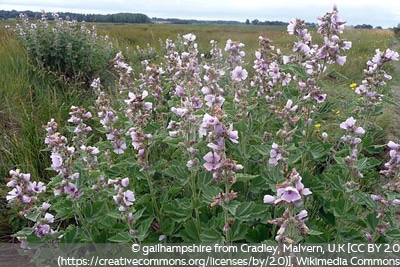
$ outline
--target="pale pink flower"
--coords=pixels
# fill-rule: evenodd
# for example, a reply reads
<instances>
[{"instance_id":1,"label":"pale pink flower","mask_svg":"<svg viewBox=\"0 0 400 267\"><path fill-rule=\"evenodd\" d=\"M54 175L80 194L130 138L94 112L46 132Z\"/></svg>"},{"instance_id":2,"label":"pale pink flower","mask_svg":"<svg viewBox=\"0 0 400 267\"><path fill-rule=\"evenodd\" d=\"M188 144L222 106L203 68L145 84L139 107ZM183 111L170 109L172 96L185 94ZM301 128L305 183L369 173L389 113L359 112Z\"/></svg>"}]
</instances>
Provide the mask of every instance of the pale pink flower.
<instances>
[{"instance_id":1,"label":"pale pink flower","mask_svg":"<svg viewBox=\"0 0 400 267\"><path fill-rule=\"evenodd\" d=\"M301 220L305 219L308 215L308 212L305 210L303 210L299 212L295 217L297 220Z\"/></svg>"},{"instance_id":2,"label":"pale pink flower","mask_svg":"<svg viewBox=\"0 0 400 267\"><path fill-rule=\"evenodd\" d=\"M207 162L202 165L206 168L207 171L211 171L216 170L220 167L220 162L219 164L220 158L220 157L217 153L213 152L209 152L202 158Z\"/></svg>"},{"instance_id":3,"label":"pale pink flower","mask_svg":"<svg viewBox=\"0 0 400 267\"><path fill-rule=\"evenodd\" d=\"M288 186L284 188L279 188L277 191L278 196L280 197L277 200L279 203L281 199L282 200L289 203L299 201L297 200L301 200L301 196L297 189L291 186Z\"/></svg>"},{"instance_id":4,"label":"pale pink flower","mask_svg":"<svg viewBox=\"0 0 400 267\"><path fill-rule=\"evenodd\" d=\"M230 124L230 126L228 130L227 129L228 138L234 143L238 143L238 131L234 131L233 128L233 124Z\"/></svg>"},{"instance_id":5,"label":"pale pink flower","mask_svg":"<svg viewBox=\"0 0 400 267\"><path fill-rule=\"evenodd\" d=\"M183 38L188 41L192 42L196 40L196 36L192 33L188 33L188 34L183 35Z\"/></svg>"},{"instance_id":6,"label":"pale pink flower","mask_svg":"<svg viewBox=\"0 0 400 267\"><path fill-rule=\"evenodd\" d=\"M387 145L390 149L395 150L396 150L396 151L400 149L400 145L392 141L389 141Z\"/></svg>"},{"instance_id":7,"label":"pale pink flower","mask_svg":"<svg viewBox=\"0 0 400 267\"><path fill-rule=\"evenodd\" d=\"M356 135L363 135L365 132L365 130L361 127L357 127L354 132Z\"/></svg>"},{"instance_id":8,"label":"pale pink flower","mask_svg":"<svg viewBox=\"0 0 400 267\"><path fill-rule=\"evenodd\" d=\"M273 204L275 201L275 197L270 195L265 195L263 201L265 202L263 203L269 204Z\"/></svg>"},{"instance_id":9,"label":"pale pink flower","mask_svg":"<svg viewBox=\"0 0 400 267\"><path fill-rule=\"evenodd\" d=\"M13 201L22 194L22 188L18 185L9 192L8 193L6 197L6 199L10 204Z\"/></svg>"},{"instance_id":10,"label":"pale pink flower","mask_svg":"<svg viewBox=\"0 0 400 267\"><path fill-rule=\"evenodd\" d=\"M123 187L127 187L129 184L129 178L127 177L121 180L121 184Z\"/></svg>"},{"instance_id":11,"label":"pale pink flower","mask_svg":"<svg viewBox=\"0 0 400 267\"><path fill-rule=\"evenodd\" d=\"M178 108L172 107L171 110L173 113L180 117L184 117L188 112L188 109L186 108Z\"/></svg>"},{"instance_id":12,"label":"pale pink flower","mask_svg":"<svg viewBox=\"0 0 400 267\"><path fill-rule=\"evenodd\" d=\"M400 200L398 199L394 199L392 202L393 205L398 206L400 205Z\"/></svg>"},{"instance_id":13,"label":"pale pink flower","mask_svg":"<svg viewBox=\"0 0 400 267\"><path fill-rule=\"evenodd\" d=\"M28 186L28 189L36 193L40 193L46 190L46 185L45 187L43 182L39 182L33 181L35 182L31 182Z\"/></svg>"},{"instance_id":14,"label":"pale pink flower","mask_svg":"<svg viewBox=\"0 0 400 267\"><path fill-rule=\"evenodd\" d=\"M248 72L240 66L236 66L234 70L231 72L231 76L233 80L237 81L241 81L246 79L248 75Z\"/></svg>"},{"instance_id":15,"label":"pale pink flower","mask_svg":"<svg viewBox=\"0 0 400 267\"><path fill-rule=\"evenodd\" d=\"M336 63L340 65L341 66L343 66L345 64L347 57L345 56L338 56L336 59Z\"/></svg>"},{"instance_id":16,"label":"pale pink flower","mask_svg":"<svg viewBox=\"0 0 400 267\"><path fill-rule=\"evenodd\" d=\"M47 223L53 223L54 221L54 215L50 214L51 213L46 213L44 218Z\"/></svg>"},{"instance_id":17,"label":"pale pink flower","mask_svg":"<svg viewBox=\"0 0 400 267\"><path fill-rule=\"evenodd\" d=\"M345 120L347 121L341 123L340 126L341 129L349 130L349 129L354 127L356 120L352 117L349 118Z\"/></svg>"},{"instance_id":18,"label":"pale pink flower","mask_svg":"<svg viewBox=\"0 0 400 267\"><path fill-rule=\"evenodd\" d=\"M124 192L123 196L123 200L126 206L131 206L135 200L135 198L134 193L130 190L128 190Z\"/></svg>"},{"instance_id":19,"label":"pale pink flower","mask_svg":"<svg viewBox=\"0 0 400 267\"><path fill-rule=\"evenodd\" d=\"M297 19L296 18L292 18L292 19L287 27L287 31L289 35L293 35L295 31L297 23Z\"/></svg>"},{"instance_id":20,"label":"pale pink flower","mask_svg":"<svg viewBox=\"0 0 400 267\"><path fill-rule=\"evenodd\" d=\"M390 48L386 49L385 54L386 55L384 55L386 59L394 61L398 61L399 60L399 56L398 52L394 51L393 52Z\"/></svg>"}]
</instances>

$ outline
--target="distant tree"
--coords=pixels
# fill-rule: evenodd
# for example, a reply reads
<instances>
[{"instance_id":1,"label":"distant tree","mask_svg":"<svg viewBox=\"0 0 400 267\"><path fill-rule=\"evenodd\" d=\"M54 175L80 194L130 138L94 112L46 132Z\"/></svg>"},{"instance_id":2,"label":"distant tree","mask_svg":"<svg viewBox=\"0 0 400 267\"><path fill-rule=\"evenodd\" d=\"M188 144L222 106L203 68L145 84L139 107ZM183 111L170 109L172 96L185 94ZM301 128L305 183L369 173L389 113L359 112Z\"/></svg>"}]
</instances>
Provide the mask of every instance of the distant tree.
<instances>
[{"instance_id":1,"label":"distant tree","mask_svg":"<svg viewBox=\"0 0 400 267\"><path fill-rule=\"evenodd\" d=\"M398 27L393 27L393 31L396 36L399 36L400 34L400 23L396 26Z\"/></svg>"},{"instance_id":2,"label":"distant tree","mask_svg":"<svg viewBox=\"0 0 400 267\"><path fill-rule=\"evenodd\" d=\"M249 18L248 20L247 18L245 23L248 25L250 24Z\"/></svg>"},{"instance_id":3,"label":"distant tree","mask_svg":"<svg viewBox=\"0 0 400 267\"><path fill-rule=\"evenodd\" d=\"M254 25L258 25L259 24L259 20L257 19L253 20L251 23Z\"/></svg>"},{"instance_id":4,"label":"distant tree","mask_svg":"<svg viewBox=\"0 0 400 267\"><path fill-rule=\"evenodd\" d=\"M368 24L363 24L361 25L357 25L353 28L358 29L373 29L373 26Z\"/></svg>"}]
</instances>

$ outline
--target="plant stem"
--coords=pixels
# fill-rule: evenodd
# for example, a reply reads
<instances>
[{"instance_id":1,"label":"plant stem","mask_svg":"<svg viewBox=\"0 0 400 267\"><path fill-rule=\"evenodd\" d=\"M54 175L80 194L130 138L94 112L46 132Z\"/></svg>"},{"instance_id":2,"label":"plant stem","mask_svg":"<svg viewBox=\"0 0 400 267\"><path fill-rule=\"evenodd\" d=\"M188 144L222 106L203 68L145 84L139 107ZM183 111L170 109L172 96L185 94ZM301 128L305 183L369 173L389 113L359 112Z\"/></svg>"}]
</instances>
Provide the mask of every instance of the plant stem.
<instances>
[{"instance_id":1,"label":"plant stem","mask_svg":"<svg viewBox=\"0 0 400 267\"><path fill-rule=\"evenodd\" d=\"M155 214L157 221L160 226L161 230L162 228L162 224L160 208L159 207L157 201L155 197L155 192L151 177L147 169L145 172L145 174L151 197L152 204L156 214Z\"/></svg>"}]
</instances>

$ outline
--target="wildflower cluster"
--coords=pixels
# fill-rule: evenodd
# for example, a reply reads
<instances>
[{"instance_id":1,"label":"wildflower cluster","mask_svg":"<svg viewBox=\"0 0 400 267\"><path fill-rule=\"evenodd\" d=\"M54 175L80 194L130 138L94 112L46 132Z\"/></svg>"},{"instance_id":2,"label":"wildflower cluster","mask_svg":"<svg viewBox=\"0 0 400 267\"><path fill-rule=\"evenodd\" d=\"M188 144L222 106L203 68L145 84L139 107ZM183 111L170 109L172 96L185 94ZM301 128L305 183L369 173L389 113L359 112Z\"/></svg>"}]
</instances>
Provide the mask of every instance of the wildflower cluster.
<instances>
[{"instance_id":1,"label":"wildflower cluster","mask_svg":"<svg viewBox=\"0 0 400 267\"><path fill-rule=\"evenodd\" d=\"M51 228L50 224L54 222L54 215L48 212L51 205L45 201L40 205L38 205L38 195L46 191L46 187L43 182L30 181L31 175L28 173L21 173L19 169L10 171L11 178L6 187L14 188L6 195L6 199L10 205L20 208L23 207L19 214L35 223L32 228L35 235L40 238L45 235L57 232ZM26 240L23 240L23 244L26 244Z\"/></svg>"},{"instance_id":2,"label":"wildflower cluster","mask_svg":"<svg viewBox=\"0 0 400 267\"><path fill-rule=\"evenodd\" d=\"M272 41L267 38L260 36L259 39L259 44L260 48L255 53L256 59L254 62L253 68L256 72L258 74L252 78L251 85L253 87L259 86L258 97L264 96L272 109L275 107L272 104L275 98L280 96L282 92L280 91L275 92L273 91L281 85L285 86L289 84L292 79L291 74L283 71L280 66L280 62L282 59L282 55L279 49L276 54L272 54L272 51L276 48L272 45Z\"/></svg>"},{"instance_id":3,"label":"wildflower cluster","mask_svg":"<svg viewBox=\"0 0 400 267\"><path fill-rule=\"evenodd\" d=\"M145 100L149 96L149 92L139 87L134 87L134 80L131 75L132 68L128 64L124 62L124 58L121 53L118 53L114 59L115 63L114 67L119 74L120 93L128 93L128 99L125 99L126 106L124 111L125 115L130 121L130 127L126 133L126 136L130 136L133 147L137 152L138 160L139 158L138 165L142 165L145 170L149 165L147 157L146 150L150 142L152 135L144 132L152 114L153 107L153 103ZM120 148L125 147L121 143ZM147 76L150 80L151 80L151 76Z\"/></svg>"},{"instance_id":4,"label":"wildflower cluster","mask_svg":"<svg viewBox=\"0 0 400 267\"><path fill-rule=\"evenodd\" d=\"M203 106L203 101L200 97L199 89L201 85L200 68L198 60L198 52L195 34L190 33L184 35L182 39L178 40L177 44L173 43L172 40L167 40L166 47L167 54L164 58L174 67L168 70L172 75L172 81L180 81L174 89L173 97L179 100L179 106L173 106L170 110L175 115L173 119L169 121L167 128L169 131L169 136L173 138L179 137L183 137L184 152L187 157L186 167L192 171L196 170L198 166L199 160L196 156L199 150L195 148L199 140L199 136L196 131L199 125L199 119L200 115L196 114ZM176 51L179 46L182 51Z\"/></svg>"},{"instance_id":5,"label":"wildflower cluster","mask_svg":"<svg viewBox=\"0 0 400 267\"><path fill-rule=\"evenodd\" d=\"M114 187L115 195L113 195L113 199L115 203L119 206L118 209L122 214L122 219L128 223L129 227L129 233L133 235L136 233L133 229L133 225L135 221L133 213L129 210L133 204L134 201L136 200L134 192L128 189L127 188L130 182L129 178L127 177L121 179L108 179L107 184Z\"/></svg>"},{"instance_id":6,"label":"wildflower cluster","mask_svg":"<svg viewBox=\"0 0 400 267\"><path fill-rule=\"evenodd\" d=\"M372 59L367 62L367 69L364 69L364 74L365 78L360 85L355 88L355 93L361 97L364 107L359 110L360 112L365 111L364 109L370 110L372 109L381 102L383 96L379 90L379 88L386 85L387 81L393 79L390 75L385 72L384 67L386 64L392 61L399 61L399 54L391 49L387 49L382 52L378 49L376 49L376 53Z\"/></svg>"},{"instance_id":7,"label":"wildflower cluster","mask_svg":"<svg viewBox=\"0 0 400 267\"><path fill-rule=\"evenodd\" d=\"M309 76L307 79L301 79L299 82L299 90L305 93L304 99L313 99L318 103L323 103L327 96L317 84L317 79L326 71L328 66L334 63L336 63L342 66L346 61L346 56L340 55L341 50L347 50L351 48L352 43L344 39L341 39L339 35L343 32L345 22L339 17L337 7L335 5L331 13L325 13L325 16L317 18L320 20L318 28L318 32L321 33L324 39L324 43L321 47L312 44L312 38L305 26L305 21L298 19L293 19L287 27L288 33L298 36L298 42L294 43L293 51L299 54L296 58L296 56L284 57L284 63L291 62L300 64L306 71Z\"/></svg>"},{"instance_id":8,"label":"wildflower cluster","mask_svg":"<svg viewBox=\"0 0 400 267\"><path fill-rule=\"evenodd\" d=\"M11 177L9 182L7 183L7 187L13 188L6 197L6 199L10 204L18 206L19 205L25 205L27 206L35 203L37 199L36 195L41 193L47 189L43 182L30 181L30 173L20 173L19 169L16 170L11 170L10 173Z\"/></svg>"},{"instance_id":9,"label":"wildflower cluster","mask_svg":"<svg viewBox=\"0 0 400 267\"><path fill-rule=\"evenodd\" d=\"M385 184L385 189L387 189L393 192L399 192L400 190L399 172L400 164L400 145L392 141L388 141L387 147L391 150L389 152L390 160L383 165L385 166L386 170L382 170L380 173L386 177L390 179L390 181L386 186Z\"/></svg>"},{"instance_id":10,"label":"wildflower cluster","mask_svg":"<svg viewBox=\"0 0 400 267\"><path fill-rule=\"evenodd\" d=\"M79 177L79 173L74 171L72 167L74 162L78 157L78 153L74 146L68 146L68 141L66 137L62 135L58 132L58 125L53 119L48 122L46 129L47 133L45 141L47 145L51 152L50 158L52 162L51 167L61 178L62 176L62 181L56 189L55 187L54 194L59 195L65 193L69 195L73 198L79 198L81 194L77 187L76 181Z\"/></svg>"},{"instance_id":11,"label":"wildflower cluster","mask_svg":"<svg viewBox=\"0 0 400 267\"><path fill-rule=\"evenodd\" d=\"M345 156L344 161L349 170L353 171L353 175L356 177L363 178L363 174L359 170L356 165L359 151L358 152L357 146L363 141L358 136L365 134L365 130L361 127L357 127L355 124L356 121L352 116L345 121L340 124L340 128L346 130L347 134L341 137L341 140L345 143L349 145L350 151L350 156Z\"/></svg>"},{"instance_id":12,"label":"wildflower cluster","mask_svg":"<svg viewBox=\"0 0 400 267\"><path fill-rule=\"evenodd\" d=\"M285 182L277 185L277 192L276 196L266 195L264 197L264 203L268 204L283 205L285 206L285 210L281 217L269 220L269 223L281 226L280 227L274 240L284 243L293 243L297 238L297 233L301 236L308 236L307 232L308 228L305 223L307 219L308 212L305 210L301 210L298 214L293 216L294 207L298 208L303 205L303 197L312 194L311 190L303 186L302 178L294 168L288 177L287 177Z\"/></svg>"},{"instance_id":13,"label":"wildflower cluster","mask_svg":"<svg viewBox=\"0 0 400 267\"><path fill-rule=\"evenodd\" d=\"M100 78L97 78L92 82L91 87L95 90L98 97L95 103L98 110L98 114L97 115L103 127L106 132L106 138L110 143L113 149L113 152L117 154L123 154L127 147L124 136L123 132L123 128L116 124L119 118L117 113L111 105L111 101L101 89Z\"/></svg>"}]
</instances>

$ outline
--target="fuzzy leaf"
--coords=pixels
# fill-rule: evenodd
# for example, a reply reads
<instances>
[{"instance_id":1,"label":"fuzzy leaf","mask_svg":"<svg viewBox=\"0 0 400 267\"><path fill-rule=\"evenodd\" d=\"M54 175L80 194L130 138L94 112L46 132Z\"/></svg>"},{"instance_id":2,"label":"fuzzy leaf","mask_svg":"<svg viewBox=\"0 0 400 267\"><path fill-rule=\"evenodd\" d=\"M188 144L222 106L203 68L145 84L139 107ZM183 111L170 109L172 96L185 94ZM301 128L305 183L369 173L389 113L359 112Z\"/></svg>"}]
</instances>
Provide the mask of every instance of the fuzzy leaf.
<instances>
[{"instance_id":1,"label":"fuzzy leaf","mask_svg":"<svg viewBox=\"0 0 400 267\"><path fill-rule=\"evenodd\" d=\"M255 175L247 174L237 173L236 176L236 181L238 182L242 181L243 182L247 182L257 177L259 177L259 175Z\"/></svg>"},{"instance_id":2,"label":"fuzzy leaf","mask_svg":"<svg viewBox=\"0 0 400 267\"><path fill-rule=\"evenodd\" d=\"M188 199L175 199L170 202L164 205L163 208L163 212L168 216L172 218L177 222L181 222L187 220L190 216L192 212L192 208Z\"/></svg>"},{"instance_id":3,"label":"fuzzy leaf","mask_svg":"<svg viewBox=\"0 0 400 267\"><path fill-rule=\"evenodd\" d=\"M224 237L223 237L221 232L220 232L215 229L206 229L201 233L201 237L202 243L209 243L220 244L224 242Z\"/></svg>"},{"instance_id":4,"label":"fuzzy leaf","mask_svg":"<svg viewBox=\"0 0 400 267\"><path fill-rule=\"evenodd\" d=\"M197 230L197 228L195 222L192 220L190 220L185 223L184 228L181 232L180 235L186 243L198 243L202 240L201 239Z\"/></svg>"}]
</instances>

